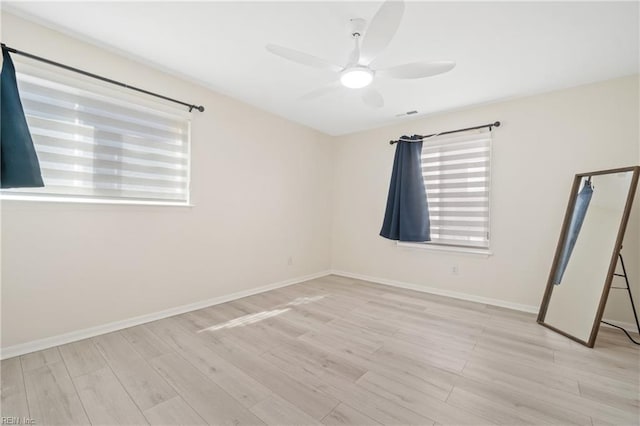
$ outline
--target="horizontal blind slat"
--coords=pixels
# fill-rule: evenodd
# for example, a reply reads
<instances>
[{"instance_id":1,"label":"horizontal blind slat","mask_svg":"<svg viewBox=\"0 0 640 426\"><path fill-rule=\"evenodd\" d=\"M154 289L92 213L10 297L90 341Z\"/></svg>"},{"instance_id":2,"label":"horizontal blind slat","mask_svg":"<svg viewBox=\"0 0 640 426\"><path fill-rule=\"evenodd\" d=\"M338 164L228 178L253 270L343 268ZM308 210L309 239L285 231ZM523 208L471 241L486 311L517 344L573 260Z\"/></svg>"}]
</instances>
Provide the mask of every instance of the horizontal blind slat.
<instances>
[{"instance_id":1,"label":"horizontal blind slat","mask_svg":"<svg viewBox=\"0 0 640 426\"><path fill-rule=\"evenodd\" d=\"M118 176L138 178L159 180L173 182L187 182L187 178L184 176L180 176L173 174L165 174L133 171L114 168L101 167L94 165L86 166L78 164L58 163L40 160L40 166L42 170L47 170L47 174L51 171L62 171L71 172L79 174L99 174L113 176Z\"/></svg>"},{"instance_id":2,"label":"horizontal blind slat","mask_svg":"<svg viewBox=\"0 0 640 426\"><path fill-rule=\"evenodd\" d=\"M56 168L43 167L41 168L46 174L46 180L45 184L59 179L71 181L102 183L107 183L144 186L174 188L184 191L186 187L186 181L177 181L165 179L160 179L156 177L138 177L112 173L105 171L92 170L91 172L71 171L67 171Z\"/></svg>"},{"instance_id":3,"label":"horizontal blind slat","mask_svg":"<svg viewBox=\"0 0 640 426\"><path fill-rule=\"evenodd\" d=\"M64 155L46 152L41 150L38 154L39 161L62 165L86 167L101 168L105 169L157 174L165 176L174 176L181 177L186 179L188 174L187 169L179 170L153 166L133 164L128 164L117 161L113 161L104 159L88 158L83 158L71 155Z\"/></svg>"},{"instance_id":4,"label":"horizontal blind slat","mask_svg":"<svg viewBox=\"0 0 640 426\"><path fill-rule=\"evenodd\" d=\"M188 159L186 155L169 155L153 152L129 149L121 146L104 145L98 140L93 141L93 143L87 143L62 139L33 135L34 145L38 148L52 152L78 152L82 155L96 156L100 155L104 158L111 156L119 158L128 158L146 161L150 164L157 162L169 164L179 164L185 167L188 163Z\"/></svg>"},{"instance_id":5,"label":"horizontal blind slat","mask_svg":"<svg viewBox=\"0 0 640 426\"><path fill-rule=\"evenodd\" d=\"M165 116L161 116L151 113L147 110L143 111L103 101L80 94L71 88L67 88L67 90L60 90L65 86L60 86L56 89L48 87L43 84L39 84L35 81L25 81L25 79L33 79L33 77L23 76L22 80L19 84L21 98L56 105L64 108L89 112L107 117L118 118L119 120L137 123L160 129L175 131L182 130L185 134L187 129L184 122L178 119L171 119Z\"/></svg>"},{"instance_id":6,"label":"horizontal blind slat","mask_svg":"<svg viewBox=\"0 0 640 426\"><path fill-rule=\"evenodd\" d=\"M462 230L440 229L436 227L431 230L432 234L433 233L440 236L439 238L452 237L452 236L459 237L469 237L486 238L486 231L472 231Z\"/></svg>"},{"instance_id":7,"label":"horizontal blind slat","mask_svg":"<svg viewBox=\"0 0 640 426\"><path fill-rule=\"evenodd\" d=\"M114 163L126 165L128 164L149 167L165 168L169 170L181 171L186 169L186 164L182 162L176 164L166 161L162 161L131 157L121 155L100 153L75 149L60 148L53 146L35 144L37 153L47 153L56 154L62 157L67 157L62 161L73 163L76 159L81 158L95 160L99 160L110 161Z\"/></svg>"},{"instance_id":8,"label":"horizontal blind slat","mask_svg":"<svg viewBox=\"0 0 640 426\"><path fill-rule=\"evenodd\" d=\"M488 158L488 152L484 151L480 153L476 152L466 153L468 152L460 153L448 153L446 152L440 153L429 156L422 156L423 161L428 163L436 161L441 162L449 162L463 160L474 160L472 161L487 160Z\"/></svg>"},{"instance_id":9,"label":"horizontal blind slat","mask_svg":"<svg viewBox=\"0 0 640 426\"><path fill-rule=\"evenodd\" d=\"M95 139L96 133L94 128L90 126L84 126L74 122L62 122L32 115L26 117L30 129L37 129L39 133L46 136L66 138L73 138L77 137L91 139ZM186 153L188 149L187 138L188 135L181 139L163 140L151 140L139 136L108 131L106 130L100 130L98 139L124 143L173 152Z\"/></svg>"},{"instance_id":10,"label":"horizontal blind slat","mask_svg":"<svg viewBox=\"0 0 640 426\"><path fill-rule=\"evenodd\" d=\"M134 144L123 141L105 138L95 135L92 137L75 134L62 134L38 127L34 126L29 126L30 131L35 143L42 145L47 145L72 148L81 148L91 149L95 146L108 147L133 153L152 154L165 157L187 160L188 156L186 150L170 150L155 148L148 145L144 145L139 142Z\"/></svg>"},{"instance_id":11,"label":"horizontal blind slat","mask_svg":"<svg viewBox=\"0 0 640 426\"><path fill-rule=\"evenodd\" d=\"M461 179L466 179L483 178L488 181L489 175L488 169L483 171L455 172L450 173L446 171L435 171L422 174L425 182L430 183L434 181L449 181Z\"/></svg>"},{"instance_id":12,"label":"horizontal blind slat","mask_svg":"<svg viewBox=\"0 0 640 426\"><path fill-rule=\"evenodd\" d=\"M471 201L464 200L458 201L450 200L446 199L436 200L429 198L428 202L430 207L449 208L489 208L489 200Z\"/></svg>"},{"instance_id":13,"label":"horizontal blind slat","mask_svg":"<svg viewBox=\"0 0 640 426\"><path fill-rule=\"evenodd\" d=\"M488 182L484 181L457 182L443 182L425 181L425 185L427 192L432 191L440 191L451 189L465 189L473 190L479 188L488 190Z\"/></svg>"},{"instance_id":14,"label":"horizontal blind slat","mask_svg":"<svg viewBox=\"0 0 640 426\"><path fill-rule=\"evenodd\" d=\"M52 177L47 179L48 184L54 187L83 188L89 190L100 189L118 191L132 191L149 194L183 194L183 188L173 188L144 185L127 184L123 183L107 182L103 182L95 180L88 181L63 179Z\"/></svg>"},{"instance_id":15,"label":"horizontal blind slat","mask_svg":"<svg viewBox=\"0 0 640 426\"><path fill-rule=\"evenodd\" d=\"M121 121L113 118L103 117L93 114L85 112L65 109L35 101L26 100L22 103L27 117L32 116L69 123L74 123L100 130L113 131L126 134L134 135L160 141L167 140L182 139L182 134L156 129L138 124Z\"/></svg>"},{"instance_id":16,"label":"horizontal blind slat","mask_svg":"<svg viewBox=\"0 0 640 426\"><path fill-rule=\"evenodd\" d=\"M448 218L453 217L465 217L463 218L480 217L485 218L489 212L486 209L474 211L460 210L444 210L437 207L433 207L430 203L429 208L432 217Z\"/></svg>"},{"instance_id":17,"label":"horizontal blind slat","mask_svg":"<svg viewBox=\"0 0 640 426\"><path fill-rule=\"evenodd\" d=\"M487 170L489 166L489 159L480 159L476 161L452 162L441 162L439 163L435 162L425 163L422 168L423 172L438 171L462 171L471 169L473 171Z\"/></svg>"}]
</instances>

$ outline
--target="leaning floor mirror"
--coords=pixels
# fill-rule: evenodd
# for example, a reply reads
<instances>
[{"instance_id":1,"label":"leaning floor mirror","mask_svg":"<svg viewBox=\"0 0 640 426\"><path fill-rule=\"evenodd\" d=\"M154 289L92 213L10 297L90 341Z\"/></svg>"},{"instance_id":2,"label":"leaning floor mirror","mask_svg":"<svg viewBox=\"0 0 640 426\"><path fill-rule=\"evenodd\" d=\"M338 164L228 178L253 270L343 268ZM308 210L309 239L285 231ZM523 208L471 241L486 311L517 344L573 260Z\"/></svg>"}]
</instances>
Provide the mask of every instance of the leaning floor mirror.
<instances>
[{"instance_id":1,"label":"leaning floor mirror","mask_svg":"<svg viewBox=\"0 0 640 426\"><path fill-rule=\"evenodd\" d=\"M575 176L565 217L538 317L538 323L589 347L594 345L622 248L624 236L638 182L640 167L632 167L578 174Z\"/></svg>"}]
</instances>

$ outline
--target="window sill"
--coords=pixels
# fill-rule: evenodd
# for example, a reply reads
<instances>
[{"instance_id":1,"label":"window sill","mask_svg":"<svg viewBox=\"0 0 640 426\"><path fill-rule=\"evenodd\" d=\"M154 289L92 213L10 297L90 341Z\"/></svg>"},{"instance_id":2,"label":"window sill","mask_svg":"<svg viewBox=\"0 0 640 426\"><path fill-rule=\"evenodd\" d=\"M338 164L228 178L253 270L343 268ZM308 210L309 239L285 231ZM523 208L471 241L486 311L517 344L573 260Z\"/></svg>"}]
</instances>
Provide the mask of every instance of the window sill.
<instances>
[{"instance_id":1,"label":"window sill","mask_svg":"<svg viewBox=\"0 0 640 426\"><path fill-rule=\"evenodd\" d=\"M182 207L194 207L192 203L176 202L150 201L134 200L114 200L91 198L58 197L56 196L30 196L14 194L8 194L4 193L0 195L0 202L9 201L24 201L31 202L85 204L112 205L132 205L155 206Z\"/></svg>"},{"instance_id":2,"label":"window sill","mask_svg":"<svg viewBox=\"0 0 640 426\"><path fill-rule=\"evenodd\" d=\"M469 247L451 246L423 243L401 242L396 242L397 247L402 247L418 249L425 250L441 252L446 252L467 254L480 256L484 257L488 257L494 255L490 249Z\"/></svg>"}]
</instances>

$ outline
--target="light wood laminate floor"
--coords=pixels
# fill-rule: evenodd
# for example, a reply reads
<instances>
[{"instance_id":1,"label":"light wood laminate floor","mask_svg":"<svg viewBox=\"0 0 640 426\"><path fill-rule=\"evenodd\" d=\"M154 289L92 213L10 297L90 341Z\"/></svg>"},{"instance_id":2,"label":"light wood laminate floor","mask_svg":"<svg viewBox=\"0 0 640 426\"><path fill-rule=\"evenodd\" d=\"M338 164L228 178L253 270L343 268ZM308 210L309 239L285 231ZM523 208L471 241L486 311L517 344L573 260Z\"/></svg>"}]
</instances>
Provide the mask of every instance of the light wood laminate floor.
<instances>
[{"instance_id":1,"label":"light wood laminate floor","mask_svg":"<svg viewBox=\"0 0 640 426\"><path fill-rule=\"evenodd\" d=\"M2 416L33 418L37 424L98 424L333 425L536 424L623 425L639 423L639 351L617 330L602 328L595 349L589 349L537 325L533 315L480 304L409 291L336 276L329 276L105 335L2 361Z\"/></svg>"}]
</instances>

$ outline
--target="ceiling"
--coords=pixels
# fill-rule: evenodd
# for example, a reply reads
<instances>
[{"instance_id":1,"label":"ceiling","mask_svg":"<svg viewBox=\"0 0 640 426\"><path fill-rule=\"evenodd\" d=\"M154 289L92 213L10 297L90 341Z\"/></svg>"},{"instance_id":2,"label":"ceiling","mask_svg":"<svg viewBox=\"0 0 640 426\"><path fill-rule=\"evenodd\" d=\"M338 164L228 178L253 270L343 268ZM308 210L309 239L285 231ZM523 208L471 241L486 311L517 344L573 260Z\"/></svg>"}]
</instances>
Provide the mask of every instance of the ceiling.
<instances>
[{"instance_id":1,"label":"ceiling","mask_svg":"<svg viewBox=\"0 0 640 426\"><path fill-rule=\"evenodd\" d=\"M5 2L4 9L160 67L201 83L217 91L331 135L346 134L408 119L396 115L417 109L415 117L487 102L554 90L637 73L639 61L639 2L408 2L402 23L393 41L375 62L377 68L421 60L454 60L457 68L448 73L420 80L396 80L376 78L374 85L385 97L385 106L377 110L363 105L357 89L345 89L317 100L301 101L300 96L337 79L332 72L298 65L270 54L264 48L266 43L280 44L344 65L353 46L347 27L349 19L359 17L370 20L382 3L358 2L79 2L65 4L58 2Z\"/></svg>"}]
</instances>

